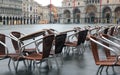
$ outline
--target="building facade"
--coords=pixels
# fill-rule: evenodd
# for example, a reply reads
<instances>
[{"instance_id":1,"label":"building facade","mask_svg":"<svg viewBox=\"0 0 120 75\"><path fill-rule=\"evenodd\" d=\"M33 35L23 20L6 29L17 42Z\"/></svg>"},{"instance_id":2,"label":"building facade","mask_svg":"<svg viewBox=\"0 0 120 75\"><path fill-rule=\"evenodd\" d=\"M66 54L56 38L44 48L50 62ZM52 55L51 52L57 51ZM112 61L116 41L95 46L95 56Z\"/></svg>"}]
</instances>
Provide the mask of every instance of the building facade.
<instances>
[{"instance_id":1,"label":"building facade","mask_svg":"<svg viewBox=\"0 0 120 75\"><path fill-rule=\"evenodd\" d=\"M22 7L22 9L23 13L22 11L23 17L24 21L23 19L23 24L38 24L39 23L41 14L40 15L41 11L41 5L36 2L33 0L23 0Z\"/></svg>"},{"instance_id":2,"label":"building facade","mask_svg":"<svg viewBox=\"0 0 120 75\"><path fill-rule=\"evenodd\" d=\"M22 23L22 16L21 18L22 12L22 0L0 0L0 24L7 25L20 24Z\"/></svg>"},{"instance_id":3,"label":"building facade","mask_svg":"<svg viewBox=\"0 0 120 75\"><path fill-rule=\"evenodd\" d=\"M120 21L120 0L63 0L62 3L62 8L60 14L61 15L60 18L59 17L61 23L116 23Z\"/></svg>"}]
</instances>

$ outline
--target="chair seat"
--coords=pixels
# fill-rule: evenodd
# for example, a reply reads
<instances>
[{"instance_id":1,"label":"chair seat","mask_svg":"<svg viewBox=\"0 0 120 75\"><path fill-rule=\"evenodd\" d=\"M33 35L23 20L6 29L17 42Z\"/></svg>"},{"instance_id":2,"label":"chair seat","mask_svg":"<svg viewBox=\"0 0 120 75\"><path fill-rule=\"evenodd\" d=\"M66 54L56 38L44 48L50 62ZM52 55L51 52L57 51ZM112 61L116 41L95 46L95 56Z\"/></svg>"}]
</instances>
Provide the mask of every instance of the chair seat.
<instances>
[{"instance_id":1,"label":"chair seat","mask_svg":"<svg viewBox=\"0 0 120 75\"><path fill-rule=\"evenodd\" d=\"M36 52L36 48L32 48L28 49L26 49L22 52L31 53Z\"/></svg>"},{"instance_id":2,"label":"chair seat","mask_svg":"<svg viewBox=\"0 0 120 75\"><path fill-rule=\"evenodd\" d=\"M11 59L15 61L20 60L18 61L23 60L25 59L21 56L20 55L19 53L10 53L9 52L8 57L13 58Z\"/></svg>"},{"instance_id":3,"label":"chair seat","mask_svg":"<svg viewBox=\"0 0 120 75\"><path fill-rule=\"evenodd\" d=\"M42 58L42 54L34 53L31 54L27 56L24 56L25 59L32 60L41 60Z\"/></svg>"},{"instance_id":4,"label":"chair seat","mask_svg":"<svg viewBox=\"0 0 120 75\"><path fill-rule=\"evenodd\" d=\"M115 66L119 65L120 67L120 62L118 62L118 63L114 65L115 62L114 60L108 60L110 61L106 60L104 60L102 61L96 62L96 65L109 66L113 65Z\"/></svg>"},{"instance_id":5,"label":"chair seat","mask_svg":"<svg viewBox=\"0 0 120 75\"><path fill-rule=\"evenodd\" d=\"M70 42L68 41L64 43L66 44L64 45L69 46L76 47L77 45L77 41Z\"/></svg>"},{"instance_id":6,"label":"chair seat","mask_svg":"<svg viewBox=\"0 0 120 75\"><path fill-rule=\"evenodd\" d=\"M0 58L7 58L9 56L5 55L0 55Z\"/></svg>"}]
</instances>

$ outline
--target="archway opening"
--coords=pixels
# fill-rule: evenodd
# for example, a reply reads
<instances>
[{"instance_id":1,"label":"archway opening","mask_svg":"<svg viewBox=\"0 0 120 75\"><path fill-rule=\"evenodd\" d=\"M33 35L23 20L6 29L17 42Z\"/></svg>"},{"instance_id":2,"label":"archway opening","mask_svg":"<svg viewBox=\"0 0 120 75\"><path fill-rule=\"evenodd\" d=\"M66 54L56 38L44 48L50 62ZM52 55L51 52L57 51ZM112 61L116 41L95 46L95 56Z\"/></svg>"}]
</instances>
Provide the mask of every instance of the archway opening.
<instances>
[{"instance_id":1,"label":"archway opening","mask_svg":"<svg viewBox=\"0 0 120 75\"><path fill-rule=\"evenodd\" d=\"M116 23L120 23L120 7L117 7L115 10L115 19Z\"/></svg>"},{"instance_id":2,"label":"archway opening","mask_svg":"<svg viewBox=\"0 0 120 75\"><path fill-rule=\"evenodd\" d=\"M111 23L111 13L112 15L111 10L109 7L105 7L107 8L104 8L102 14L104 15L102 16L104 20L104 23Z\"/></svg>"},{"instance_id":3,"label":"archway opening","mask_svg":"<svg viewBox=\"0 0 120 75\"><path fill-rule=\"evenodd\" d=\"M95 14L94 13L90 13L89 16L90 20L89 18L90 22L88 23L94 23L95 19Z\"/></svg>"},{"instance_id":4,"label":"archway opening","mask_svg":"<svg viewBox=\"0 0 120 75\"><path fill-rule=\"evenodd\" d=\"M73 23L80 23L80 10L77 8L76 7L73 11Z\"/></svg>"},{"instance_id":5,"label":"archway opening","mask_svg":"<svg viewBox=\"0 0 120 75\"><path fill-rule=\"evenodd\" d=\"M106 15L107 23L110 23L110 14L108 12Z\"/></svg>"},{"instance_id":6,"label":"archway opening","mask_svg":"<svg viewBox=\"0 0 120 75\"><path fill-rule=\"evenodd\" d=\"M97 18L96 17L97 9L95 5L89 5L86 7L86 11L85 22L88 23L96 23Z\"/></svg>"},{"instance_id":7,"label":"archway opening","mask_svg":"<svg viewBox=\"0 0 120 75\"><path fill-rule=\"evenodd\" d=\"M71 16L70 15L70 11L69 10L65 10L64 13L64 18L66 22L66 23L70 23L71 22L70 18Z\"/></svg>"}]
</instances>

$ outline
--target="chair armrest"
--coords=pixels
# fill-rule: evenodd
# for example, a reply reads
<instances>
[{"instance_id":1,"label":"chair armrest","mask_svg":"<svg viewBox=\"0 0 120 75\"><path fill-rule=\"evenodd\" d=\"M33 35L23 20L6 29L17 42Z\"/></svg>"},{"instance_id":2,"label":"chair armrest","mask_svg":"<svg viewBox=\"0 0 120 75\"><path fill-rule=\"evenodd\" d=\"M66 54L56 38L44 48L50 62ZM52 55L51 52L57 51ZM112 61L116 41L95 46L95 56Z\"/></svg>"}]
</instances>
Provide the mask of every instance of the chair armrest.
<instances>
[{"instance_id":1,"label":"chair armrest","mask_svg":"<svg viewBox=\"0 0 120 75\"><path fill-rule=\"evenodd\" d=\"M25 47L33 43L35 43L37 44L35 45L37 46L41 43L43 42L41 41L40 40L44 39L42 38L38 38L40 39L36 39L30 42L28 42L28 43L21 46L20 51L23 52ZM39 41L41 42L36 43L37 41Z\"/></svg>"},{"instance_id":2,"label":"chair armrest","mask_svg":"<svg viewBox=\"0 0 120 75\"><path fill-rule=\"evenodd\" d=\"M113 36L109 35L109 37L115 40L120 41L120 39Z\"/></svg>"},{"instance_id":3,"label":"chair armrest","mask_svg":"<svg viewBox=\"0 0 120 75\"><path fill-rule=\"evenodd\" d=\"M101 38L111 45L112 45L120 49L120 45L108 39L101 35L100 36Z\"/></svg>"},{"instance_id":4,"label":"chair armrest","mask_svg":"<svg viewBox=\"0 0 120 75\"><path fill-rule=\"evenodd\" d=\"M74 39L73 38L78 36L75 36L79 33L78 32L74 32L76 33L71 34L68 36L67 37L67 41L70 41L70 38Z\"/></svg>"},{"instance_id":5,"label":"chair armrest","mask_svg":"<svg viewBox=\"0 0 120 75\"><path fill-rule=\"evenodd\" d=\"M19 39L15 37L15 36L10 33L10 38L14 40L15 41L19 41Z\"/></svg>"},{"instance_id":6,"label":"chair armrest","mask_svg":"<svg viewBox=\"0 0 120 75\"><path fill-rule=\"evenodd\" d=\"M117 56L119 56L119 53L114 50L114 49L103 44L95 40L90 37L89 38L90 40L95 43L109 50Z\"/></svg>"}]
</instances>

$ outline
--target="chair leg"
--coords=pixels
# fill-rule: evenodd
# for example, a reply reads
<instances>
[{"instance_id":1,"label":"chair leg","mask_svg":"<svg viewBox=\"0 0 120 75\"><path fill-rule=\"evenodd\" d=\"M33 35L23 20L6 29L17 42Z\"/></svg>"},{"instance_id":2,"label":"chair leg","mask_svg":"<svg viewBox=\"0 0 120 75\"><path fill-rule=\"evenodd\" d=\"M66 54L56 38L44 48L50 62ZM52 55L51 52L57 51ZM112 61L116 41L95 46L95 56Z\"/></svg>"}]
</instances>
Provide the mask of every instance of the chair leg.
<instances>
[{"instance_id":1,"label":"chair leg","mask_svg":"<svg viewBox=\"0 0 120 75\"><path fill-rule=\"evenodd\" d=\"M114 65L113 67L112 65L112 69L115 74L115 72Z\"/></svg>"},{"instance_id":2,"label":"chair leg","mask_svg":"<svg viewBox=\"0 0 120 75\"><path fill-rule=\"evenodd\" d=\"M27 65L24 59L23 62L26 68L27 68Z\"/></svg>"},{"instance_id":3,"label":"chair leg","mask_svg":"<svg viewBox=\"0 0 120 75\"><path fill-rule=\"evenodd\" d=\"M63 60L63 56L60 52L60 56L62 64L62 66L64 61Z\"/></svg>"},{"instance_id":4,"label":"chair leg","mask_svg":"<svg viewBox=\"0 0 120 75\"><path fill-rule=\"evenodd\" d=\"M16 71L17 71L19 63L19 60L18 60L15 67Z\"/></svg>"},{"instance_id":5,"label":"chair leg","mask_svg":"<svg viewBox=\"0 0 120 75\"><path fill-rule=\"evenodd\" d=\"M107 66L106 71L107 74L108 72L109 66Z\"/></svg>"},{"instance_id":6,"label":"chair leg","mask_svg":"<svg viewBox=\"0 0 120 75\"><path fill-rule=\"evenodd\" d=\"M84 53L86 49L84 43L82 44L84 51L83 49L83 53Z\"/></svg>"},{"instance_id":7,"label":"chair leg","mask_svg":"<svg viewBox=\"0 0 120 75\"><path fill-rule=\"evenodd\" d=\"M10 63L12 59L10 57L8 64L9 68L10 67Z\"/></svg>"},{"instance_id":8,"label":"chair leg","mask_svg":"<svg viewBox=\"0 0 120 75\"><path fill-rule=\"evenodd\" d=\"M49 71L52 67L50 59L47 59L47 63L49 68Z\"/></svg>"},{"instance_id":9,"label":"chair leg","mask_svg":"<svg viewBox=\"0 0 120 75\"><path fill-rule=\"evenodd\" d=\"M42 66L41 68L42 64L42 59L40 62L40 67L39 65L40 69L40 74L41 72Z\"/></svg>"},{"instance_id":10,"label":"chair leg","mask_svg":"<svg viewBox=\"0 0 120 75\"><path fill-rule=\"evenodd\" d=\"M54 57L58 70L59 68L58 64L57 59L55 54Z\"/></svg>"},{"instance_id":11,"label":"chair leg","mask_svg":"<svg viewBox=\"0 0 120 75\"><path fill-rule=\"evenodd\" d=\"M102 66L100 71L100 75L102 75L102 73L104 66Z\"/></svg>"},{"instance_id":12,"label":"chair leg","mask_svg":"<svg viewBox=\"0 0 120 75\"><path fill-rule=\"evenodd\" d=\"M13 63L15 71L17 72L19 62L18 60L16 65L14 60L13 59Z\"/></svg>"},{"instance_id":13,"label":"chair leg","mask_svg":"<svg viewBox=\"0 0 120 75\"><path fill-rule=\"evenodd\" d=\"M102 65L100 65L97 71L96 75L98 75L99 72L102 67Z\"/></svg>"}]
</instances>

